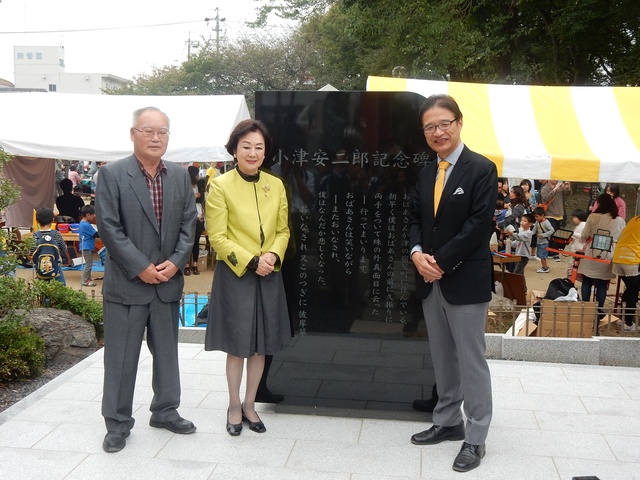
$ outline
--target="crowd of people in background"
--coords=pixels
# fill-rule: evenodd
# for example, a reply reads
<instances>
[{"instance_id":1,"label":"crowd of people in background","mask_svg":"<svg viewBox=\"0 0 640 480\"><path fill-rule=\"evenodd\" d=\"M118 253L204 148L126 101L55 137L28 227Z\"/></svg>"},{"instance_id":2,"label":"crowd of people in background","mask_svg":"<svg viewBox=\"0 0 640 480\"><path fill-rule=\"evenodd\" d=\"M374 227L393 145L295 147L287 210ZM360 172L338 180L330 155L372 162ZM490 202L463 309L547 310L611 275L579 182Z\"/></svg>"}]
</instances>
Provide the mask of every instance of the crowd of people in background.
<instances>
[{"instance_id":1,"label":"crowd of people in background","mask_svg":"<svg viewBox=\"0 0 640 480\"><path fill-rule=\"evenodd\" d=\"M588 241L593 233L591 226L598 224L596 230L605 230L613 237L614 245L625 225L626 213L626 204L620 193L620 184L600 184L600 194L591 195L588 205L567 212L565 208L567 198L571 193L571 183L550 179L546 180L498 178L496 204L493 221L499 250L520 256L522 261L506 265L509 272L524 274L526 265L532 260L540 263L534 273L545 274L550 272L549 261L561 262L560 254L546 249L588 253L591 249ZM103 162L81 162L73 163L58 161L56 168L56 187L59 194L55 201L58 214L79 223L82 219L81 210L86 204L94 205L93 197ZM233 162L219 162L209 164L185 166L190 176L197 209L196 236L189 259L183 271L184 275L199 275L198 262L201 235L205 230L205 199L213 180L233 166ZM590 295L593 290L595 298L601 306L610 279L614 277L611 264L600 264L595 268L588 259L582 261L578 279L583 280L581 291L583 296ZM554 235L559 229L574 230L567 246L555 243ZM96 285L90 277L83 279L83 285ZM607 218L607 225L603 225L602 218ZM615 222L612 228L608 221Z\"/></svg>"},{"instance_id":2,"label":"crowd of people in background","mask_svg":"<svg viewBox=\"0 0 640 480\"><path fill-rule=\"evenodd\" d=\"M627 287L622 299L628 310L635 310L638 294L638 267L632 263L640 256L640 244L627 247L627 257L633 257L627 265L610 261L615 257L616 247L626 225L626 204L620 193L620 185L612 183L601 185L600 193L592 196L584 209L576 208L568 215L565 209L566 198L571 194L571 183L562 181L522 179L519 184L509 188L509 180L498 178L496 205L494 216L494 231L498 240L498 250L523 257L520 262L508 264L507 269L513 273L524 273L524 268L531 259L539 261L541 265L535 273L546 274L550 272L548 259L561 262L559 250L578 253L577 279L581 282L580 293L583 300L595 300L601 309L604 305L610 282L619 274ZM624 331L634 331L633 314L624 314ZM573 231L566 244L559 240L567 231ZM603 246L598 243L598 235L611 240ZM629 230L638 225L634 216L629 225ZM628 233L625 238L636 238L640 232Z\"/></svg>"},{"instance_id":3,"label":"crowd of people in background","mask_svg":"<svg viewBox=\"0 0 640 480\"><path fill-rule=\"evenodd\" d=\"M74 162L69 162L57 160L55 170L55 184L57 195L55 202L55 209L50 209L54 217L54 223L87 224L96 225L95 210L88 215L82 213L83 209L89 213L95 206L95 192L99 179L100 169L107 163L98 161ZM200 238L205 229L204 216L205 196L213 179L230 168L231 162L214 162L206 166L197 164L184 166L187 170L190 177L197 208L196 235L188 262L183 271L184 275L199 275L198 262L200 251ZM95 279L91 278L91 266L88 249L80 247L78 254L82 251L84 270L81 282L82 286L96 286ZM95 253L94 235L85 235L86 245L91 246L91 254ZM60 260L64 264L70 264L72 257L65 257ZM85 233L92 231L84 229Z\"/></svg>"}]
</instances>

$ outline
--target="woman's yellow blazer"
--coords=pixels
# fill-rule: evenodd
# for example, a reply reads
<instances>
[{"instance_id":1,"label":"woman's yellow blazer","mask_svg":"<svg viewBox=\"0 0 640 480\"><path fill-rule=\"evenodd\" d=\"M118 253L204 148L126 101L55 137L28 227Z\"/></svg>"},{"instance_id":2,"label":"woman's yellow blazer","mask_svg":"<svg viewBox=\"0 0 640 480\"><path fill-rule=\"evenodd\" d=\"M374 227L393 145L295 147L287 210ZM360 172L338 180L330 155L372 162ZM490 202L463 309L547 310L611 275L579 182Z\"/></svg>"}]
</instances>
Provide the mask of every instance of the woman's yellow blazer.
<instances>
[{"instance_id":1,"label":"woman's yellow blazer","mask_svg":"<svg viewBox=\"0 0 640 480\"><path fill-rule=\"evenodd\" d=\"M267 252L274 252L279 258L274 270L279 270L286 250L290 234L288 226L288 205L286 191L282 181L274 175L261 171L259 181L254 183L244 180L237 171L234 169L213 179L207 198L206 215L206 224L209 240L216 253L217 259L225 262L239 278L247 271L247 266L254 256L259 256ZM261 243L261 225L264 239Z\"/></svg>"}]
</instances>

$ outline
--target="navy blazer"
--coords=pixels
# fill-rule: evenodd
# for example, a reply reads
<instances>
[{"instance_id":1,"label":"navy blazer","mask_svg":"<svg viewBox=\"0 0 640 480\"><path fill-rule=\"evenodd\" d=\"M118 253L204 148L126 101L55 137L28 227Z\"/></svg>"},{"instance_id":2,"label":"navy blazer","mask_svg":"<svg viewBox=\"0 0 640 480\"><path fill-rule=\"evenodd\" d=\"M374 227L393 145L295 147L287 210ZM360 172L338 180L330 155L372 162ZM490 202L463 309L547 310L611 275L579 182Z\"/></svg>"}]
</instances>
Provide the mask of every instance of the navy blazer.
<instances>
[{"instance_id":1,"label":"navy blazer","mask_svg":"<svg viewBox=\"0 0 640 480\"><path fill-rule=\"evenodd\" d=\"M433 212L434 185L437 173L437 161L432 162L421 169L413 196L409 235L411 248L421 243L423 252L433 255L444 273L439 282L444 298L451 304L473 304L491 301L491 280L492 260L489 246L493 215L496 203L497 170L494 163L464 146L460 156L446 182L436 216ZM416 295L420 298L426 298L433 287L417 274L416 283Z\"/></svg>"},{"instance_id":2,"label":"navy blazer","mask_svg":"<svg viewBox=\"0 0 640 480\"><path fill-rule=\"evenodd\" d=\"M103 288L104 298L110 301L127 305L143 305L151 302L156 294L163 302L176 302L180 300L184 284L182 269L189 257L194 243L196 214L195 199L187 169L166 160L167 173L163 177L163 211L161 228L158 227L153 206L146 183L135 155L119 160L101 167L99 180L96 190L96 221L99 233L107 250ZM169 281L155 285L145 283L137 276L151 264L157 265L168 259L180 269Z\"/></svg>"}]
</instances>

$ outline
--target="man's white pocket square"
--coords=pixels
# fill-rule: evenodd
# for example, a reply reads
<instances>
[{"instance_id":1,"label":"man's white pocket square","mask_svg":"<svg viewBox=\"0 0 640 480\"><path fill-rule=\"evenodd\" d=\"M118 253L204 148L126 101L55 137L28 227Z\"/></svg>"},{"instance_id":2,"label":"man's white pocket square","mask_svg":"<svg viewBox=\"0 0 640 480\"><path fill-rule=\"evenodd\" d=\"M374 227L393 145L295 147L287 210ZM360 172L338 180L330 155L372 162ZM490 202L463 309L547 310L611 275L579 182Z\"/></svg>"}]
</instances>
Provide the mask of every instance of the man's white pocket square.
<instances>
[{"instance_id":1,"label":"man's white pocket square","mask_svg":"<svg viewBox=\"0 0 640 480\"><path fill-rule=\"evenodd\" d=\"M454 191L453 195L457 195L464 194L464 190L460 187L459 187Z\"/></svg>"}]
</instances>

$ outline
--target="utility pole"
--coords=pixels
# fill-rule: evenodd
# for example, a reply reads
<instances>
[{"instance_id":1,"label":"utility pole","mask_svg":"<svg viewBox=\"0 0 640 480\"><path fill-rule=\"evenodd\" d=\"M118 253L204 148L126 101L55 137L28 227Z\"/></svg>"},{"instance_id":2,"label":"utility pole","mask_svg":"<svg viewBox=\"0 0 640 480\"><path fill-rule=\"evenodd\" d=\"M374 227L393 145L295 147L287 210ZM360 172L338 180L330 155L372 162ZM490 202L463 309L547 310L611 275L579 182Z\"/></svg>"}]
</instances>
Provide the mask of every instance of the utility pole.
<instances>
[{"instance_id":1,"label":"utility pole","mask_svg":"<svg viewBox=\"0 0 640 480\"><path fill-rule=\"evenodd\" d=\"M217 15L213 18L205 18L205 21L208 22L214 20L216 21L216 25L214 29L216 33L216 53L219 54L219 40L221 27L220 29L220 23L225 21L227 19L223 18L220 18L219 9L218 7L215 8L216 14Z\"/></svg>"},{"instance_id":2,"label":"utility pole","mask_svg":"<svg viewBox=\"0 0 640 480\"><path fill-rule=\"evenodd\" d=\"M185 43L187 44L188 52L188 59L190 59L191 55L191 48L193 47L195 49L199 48L200 44L198 41L192 41L190 37L190 33L189 31L189 36L187 41Z\"/></svg>"}]
</instances>

